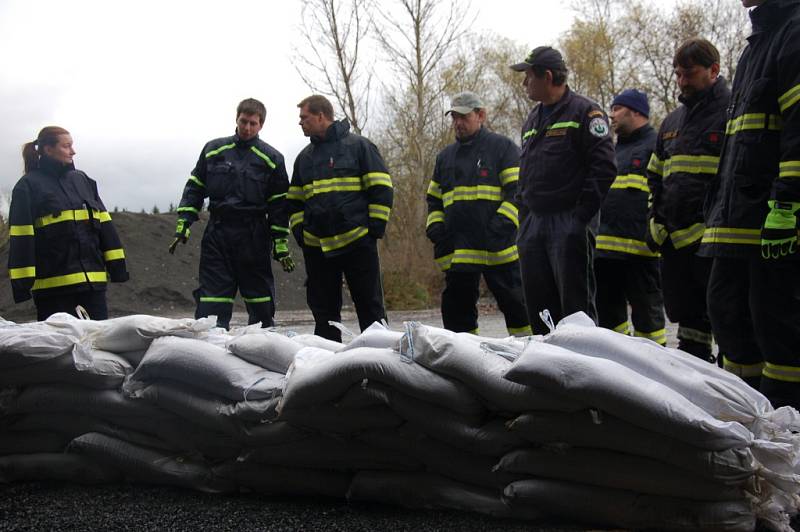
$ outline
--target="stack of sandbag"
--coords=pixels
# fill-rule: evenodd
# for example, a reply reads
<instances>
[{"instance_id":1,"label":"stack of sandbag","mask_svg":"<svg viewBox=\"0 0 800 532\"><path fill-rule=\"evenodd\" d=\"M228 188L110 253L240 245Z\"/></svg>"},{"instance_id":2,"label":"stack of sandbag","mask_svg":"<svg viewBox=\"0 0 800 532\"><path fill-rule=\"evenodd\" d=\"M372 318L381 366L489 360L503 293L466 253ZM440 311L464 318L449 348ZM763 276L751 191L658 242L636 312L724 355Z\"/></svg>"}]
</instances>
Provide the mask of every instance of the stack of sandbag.
<instances>
[{"instance_id":1,"label":"stack of sandbag","mask_svg":"<svg viewBox=\"0 0 800 532\"><path fill-rule=\"evenodd\" d=\"M507 380L533 389L570 398L586 407L568 414L537 411L526 412L509 421L508 428L531 443L508 453L498 462L496 470L527 476L506 486L504 496L511 507L537 508L552 514L589 523L621 527L681 530L753 530L757 518L776 530L790 530L789 517L797 513L800 484L800 425L797 411L788 407L775 410L763 396L733 375L682 352L596 327L584 314L564 319L553 332L539 341L530 341L504 375Z\"/></svg>"}]
</instances>

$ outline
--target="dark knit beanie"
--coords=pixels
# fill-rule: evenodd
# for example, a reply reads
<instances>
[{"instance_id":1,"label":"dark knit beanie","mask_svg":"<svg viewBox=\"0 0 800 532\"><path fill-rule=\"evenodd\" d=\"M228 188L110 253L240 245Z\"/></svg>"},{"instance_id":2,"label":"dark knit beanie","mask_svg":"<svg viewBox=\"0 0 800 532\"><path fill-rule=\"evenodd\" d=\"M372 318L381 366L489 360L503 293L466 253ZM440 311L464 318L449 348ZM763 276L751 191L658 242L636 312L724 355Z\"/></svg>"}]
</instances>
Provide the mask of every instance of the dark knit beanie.
<instances>
[{"instance_id":1,"label":"dark knit beanie","mask_svg":"<svg viewBox=\"0 0 800 532\"><path fill-rule=\"evenodd\" d=\"M644 116L649 118L649 106L647 94L636 89L626 89L614 98L612 105L621 105L638 112Z\"/></svg>"}]
</instances>

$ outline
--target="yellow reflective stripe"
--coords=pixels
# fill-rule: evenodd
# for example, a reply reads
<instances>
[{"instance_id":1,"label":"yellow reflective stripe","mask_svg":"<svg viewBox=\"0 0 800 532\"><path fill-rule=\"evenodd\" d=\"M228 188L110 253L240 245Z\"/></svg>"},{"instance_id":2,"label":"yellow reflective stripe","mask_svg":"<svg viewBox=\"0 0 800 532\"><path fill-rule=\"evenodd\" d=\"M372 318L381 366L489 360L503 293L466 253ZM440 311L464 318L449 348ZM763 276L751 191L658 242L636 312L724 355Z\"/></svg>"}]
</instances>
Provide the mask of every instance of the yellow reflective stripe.
<instances>
[{"instance_id":1,"label":"yellow reflective stripe","mask_svg":"<svg viewBox=\"0 0 800 532\"><path fill-rule=\"evenodd\" d=\"M565 122L558 122L553 124L546 129L550 130L554 129L573 128L580 128L580 123L573 121L569 121Z\"/></svg>"},{"instance_id":2,"label":"yellow reflective stripe","mask_svg":"<svg viewBox=\"0 0 800 532\"><path fill-rule=\"evenodd\" d=\"M715 156L701 155L677 155L667 159L664 163L663 177L665 178L674 173L681 172L695 174L716 174L719 162L719 157Z\"/></svg>"},{"instance_id":3,"label":"yellow reflective stripe","mask_svg":"<svg viewBox=\"0 0 800 532\"><path fill-rule=\"evenodd\" d=\"M800 161L796 160L791 160L789 161L784 161L780 162L779 167L779 178L794 177L800 177Z\"/></svg>"},{"instance_id":4,"label":"yellow reflective stripe","mask_svg":"<svg viewBox=\"0 0 800 532\"><path fill-rule=\"evenodd\" d=\"M267 163L267 165L272 169L274 169L278 166L271 159L271 158L259 150L254 146L251 146L251 151L253 152Z\"/></svg>"},{"instance_id":5,"label":"yellow reflective stripe","mask_svg":"<svg viewBox=\"0 0 800 532\"><path fill-rule=\"evenodd\" d=\"M322 248L323 252L331 251L342 248L354 242L368 234L368 229L365 227L358 227L345 233L344 233L327 237L322 237L318 239Z\"/></svg>"},{"instance_id":6,"label":"yellow reflective stripe","mask_svg":"<svg viewBox=\"0 0 800 532\"><path fill-rule=\"evenodd\" d=\"M269 296L265 296L261 297L249 298L243 297L243 300L247 303L262 303L269 302L273 299Z\"/></svg>"},{"instance_id":7,"label":"yellow reflective stripe","mask_svg":"<svg viewBox=\"0 0 800 532\"><path fill-rule=\"evenodd\" d=\"M761 362L754 364L739 364L731 361L725 357L723 357L723 369L740 377L757 377L762 375L764 364L765 363Z\"/></svg>"},{"instance_id":8,"label":"yellow reflective stripe","mask_svg":"<svg viewBox=\"0 0 800 532\"><path fill-rule=\"evenodd\" d=\"M35 280L32 290L46 289L72 285L87 282L107 282L107 275L105 271L100 272L83 272L46 278Z\"/></svg>"},{"instance_id":9,"label":"yellow reflective stripe","mask_svg":"<svg viewBox=\"0 0 800 532\"><path fill-rule=\"evenodd\" d=\"M104 255L104 261L109 261L123 259L125 258L124 250L121 247L116 249L108 250L104 252L103 257Z\"/></svg>"},{"instance_id":10,"label":"yellow reflective stripe","mask_svg":"<svg viewBox=\"0 0 800 532\"><path fill-rule=\"evenodd\" d=\"M703 234L702 241L703 244L738 244L761 245L761 229L747 229L719 227L713 227L711 228L706 228Z\"/></svg>"},{"instance_id":11,"label":"yellow reflective stripe","mask_svg":"<svg viewBox=\"0 0 800 532\"><path fill-rule=\"evenodd\" d=\"M291 229L292 229L299 224L303 223L304 219L304 211L300 211L293 214L289 217L289 225Z\"/></svg>"},{"instance_id":12,"label":"yellow reflective stripe","mask_svg":"<svg viewBox=\"0 0 800 532\"><path fill-rule=\"evenodd\" d=\"M185 207L178 207L177 210L178 213L183 212L192 212L196 214L199 213L198 209L193 207L187 207L189 206Z\"/></svg>"},{"instance_id":13,"label":"yellow reflective stripe","mask_svg":"<svg viewBox=\"0 0 800 532\"><path fill-rule=\"evenodd\" d=\"M234 304L234 298L226 297L202 296L199 298L200 302L216 303L225 303Z\"/></svg>"},{"instance_id":14,"label":"yellow reflective stripe","mask_svg":"<svg viewBox=\"0 0 800 532\"><path fill-rule=\"evenodd\" d=\"M105 211L99 211L101 212L96 212L98 218L101 223L109 222L111 221L111 217L109 213Z\"/></svg>"},{"instance_id":15,"label":"yellow reflective stripe","mask_svg":"<svg viewBox=\"0 0 800 532\"><path fill-rule=\"evenodd\" d=\"M438 265L442 271L447 271L451 266L453 255L452 253L435 259L435 261Z\"/></svg>"},{"instance_id":16,"label":"yellow reflective stripe","mask_svg":"<svg viewBox=\"0 0 800 532\"><path fill-rule=\"evenodd\" d=\"M9 270L9 276L12 280L16 279L31 278L35 277L36 273L36 269L34 265L29 267L11 268Z\"/></svg>"},{"instance_id":17,"label":"yellow reflective stripe","mask_svg":"<svg viewBox=\"0 0 800 532\"><path fill-rule=\"evenodd\" d=\"M630 322L626 320L626 321L618 325L612 329L613 331L621 334L628 335L630 334L631 328Z\"/></svg>"},{"instance_id":18,"label":"yellow reflective stripe","mask_svg":"<svg viewBox=\"0 0 800 532\"><path fill-rule=\"evenodd\" d=\"M443 194L443 203L445 207L451 205L456 201L470 201L479 200L502 201L502 188L498 186L484 185L476 186L463 186L455 187L454 189Z\"/></svg>"},{"instance_id":19,"label":"yellow reflective stripe","mask_svg":"<svg viewBox=\"0 0 800 532\"><path fill-rule=\"evenodd\" d=\"M518 210L516 206L509 202L504 201L498 208L496 212L501 215L505 216L514 223L517 228L519 227Z\"/></svg>"},{"instance_id":20,"label":"yellow reflective stripe","mask_svg":"<svg viewBox=\"0 0 800 532\"><path fill-rule=\"evenodd\" d=\"M192 182L203 188L206 188L206 186L200 179L193 175L190 175L188 179L189 182Z\"/></svg>"},{"instance_id":21,"label":"yellow reflective stripe","mask_svg":"<svg viewBox=\"0 0 800 532\"><path fill-rule=\"evenodd\" d=\"M442 198L442 192L439 184L435 181L431 180L427 190L427 194L435 198L440 199Z\"/></svg>"},{"instance_id":22,"label":"yellow reflective stripe","mask_svg":"<svg viewBox=\"0 0 800 532\"><path fill-rule=\"evenodd\" d=\"M440 223L438 222L445 223L445 216L443 211L436 210L431 212L428 216L426 222L426 228L435 223Z\"/></svg>"},{"instance_id":23,"label":"yellow reflective stripe","mask_svg":"<svg viewBox=\"0 0 800 532\"><path fill-rule=\"evenodd\" d=\"M529 336L533 334L530 325L527 325L522 327L507 327L508 333L512 336Z\"/></svg>"},{"instance_id":24,"label":"yellow reflective stripe","mask_svg":"<svg viewBox=\"0 0 800 532\"><path fill-rule=\"evenodd\" d=\"M537 130L534 128L523 133L522 137L523 141L527 139L532 136L536 135L537 134Z\"/></svg>"},{"instance_id":25,"label":"yellow reflective stripe","mask_svg":"<svg viewBox=\"0 0 800 532\"><path fill-rule=\"evenodd\" d=\"M623 238L600 234L596 238L596 248L602 250L618 252L654 258L661 254L652 252L643 241L627 238Z\"/></svg>"},{"instance_id":26,"label":"yellow reflective stripe","mask_svg":"<svg viewBox=\"0 0 800 532\"><path fill-rule=\"evenodd\" d=\"M502 186L505 186L511 183L518 181L520 168L518 167L512 167L502 170L499 175L500 181Z\"/></svg>"},{"instance_id":27,"label":"yellow reflective stripe","mask_svg":"<svg viewBox=\"0 0 800 532\"><path fill-rule=\"evenodd\" d=\"M364 184L364 188L369 188L373 186L386 186L392 189L392 183L390 175L388 173L376 172L371 172L362 176L362 181Z\"/></svg>"},{"instance_id":28,"label":"yellow reflective stripe","mask_svg":"<svg viewBox=\"0 0 800 532\"><path fill-rule=\"evenodd\" d=\"M389 207L379 204L368 204L368 214L370 218L374 218L383 220L388 222L391 211Z\"/></svg>"},{"instance_id":29,"label":"yellow reflective stripe","mask_svg":"<svg viewBox=\"0 0 800 532\"><path fill-rule=\"evenodd\" d=\"M9 231L9 236L32 236L35 234L33 225L11 225Z\"/></svg>"},{"instance_id":30,"label":"yellow reflective stripe","mask_svg":"<svg viewBox=\"0 0 800 532\"><path fill-rule=\"evenodd\" d=\"M687 228L671 232L670 237L675 248L680 249L701 240L705 231L705 227L703 223L697 223Z\"/></svg>"},{"instance_id":31,"label":"yellow reflective stripe","mask_svg":"<svg viewBox=\"0 0 800 532\"><path fill-rule=\"evenodd\" d=\"M63 211L57 215L49 215L38 218L34 221L34 225L37 229L51 224L69 221L85 221L89 220L89 212L85 208L80 210L67 210Z\"/></svg>"},{"instance_id":32,"label":"yellow reflective stripe","mask_svg":"<svg viewBox=\"0 0 800 532\"><path fill-rule=\"evenodd\" d=\"M664 162L662 161L653 153L648 164L647 170L656 174L663 177L664 169Z\"/></svg>"},{"instance_id":33,"label":"yellow reflective stripe","mask_svg":"<svg viewBox=\"0 0 800 532\"><path fill-rule=\"evenodd\" d=\"M362 185L361 178L357 177L339 177L322 180L316 180L302 187L306 198L309 199L315 195L334 192L350 192L363 190Z\"/></svg>"},{"instance_id":34,"label":"yellow reflective stripe","mask_svg":"<svg viewBox=\"0 0 800 532\"><path fill-rule=\"evenodd\" d=\"M634 331L634 336L648 339L662 345L666 345L667 338L667 334L666 329L660 329L652 332L648 332Z\"/></svg>"},{"instance_id":35,"label":"yellow reflective stripe","mask_svg":"<svg viewBox=\"0 0 800 532\"><path fill-rule=\"evenodd\" d=\"M726 124L726 135L734 135L742 131L753 130L761 130L765 129L769 130L778 131L782 129L782 119L779 115L760 113L747 113L729 120Z\"/></svg>"},{"instance_id":36,"label":"yellow reflective stripe","mask_svg":"<svg viewBox=\"0 0 800 532\"><path fill-rule=\"evenodd\" d=\"M776 380L787 382L800 383L800 367L779 365L773 364L767 361L763 370L763 376Z\"/></svg>"},{"instance_id":37,"label":"yellow reflective stripe","mask_svg":"<svg viewBox=\"0 0 800 532\"><path fill-rule=\"evenodd\" d=\"M232 144L224 145L216 149L212 150L205 154L205 158L209 158L222 152L223 151L230 149L235 147L235 143L230 143Z\"/></svg>"},{"instance_id":38,"label":"yellow reflective stripe","mask_svg":"<svg viewBox=\"0 0 800 532\"><path fill-rule=\"evenodd\" d=\"M308 246L319 247L321 246L320 239L316 236L304 230L303 233L303 238L304 244Z\"/></svg>"},{"instance_id":39,"label":"yellow reflective stripe","mask_svg":"<svg viewBox=\"0 0 800 532\"><path fill-rule=\"evenodd\" d=\"M644 191L649 194L650 190L648 186L646 177L638 174L618 175L610 187L613 189L619 189L632 188Z\"/></svg>"},{"instance_id":40,"label":"yellow reflective stripe","mask_svg":"<svg viewBox=\"0 0 800 532\"><path fill-rule=\"evenodd\" d=\"M299 186L295 186L293 185L289 187L287 194L287 199L290 200L305 201L305 195L303 189Z\"/></svg>"},{"instance_id":41,"label":"yellow reflective stripe","mask_svg":"<svg viewBox=\"0 0 800 532\"><path fill-rule=\"evenodd\" d=\"M708 345L711 345L713 341L713 337L711 333L706 332L686 327L679 326L677 334L678 338Z\"/></svg>"},{"instance_id":42,"label":"yellow reflective stripe","mask_svg":"<svg viewBox=\"0 0 800 532\"><path fill-rule=\"evenodd\" d=\"M790 107L799 101L800 101L800 84L793 87L780 96L778 99L779 106L782 113L786 111Z\"/></svg>"}]
</instances>

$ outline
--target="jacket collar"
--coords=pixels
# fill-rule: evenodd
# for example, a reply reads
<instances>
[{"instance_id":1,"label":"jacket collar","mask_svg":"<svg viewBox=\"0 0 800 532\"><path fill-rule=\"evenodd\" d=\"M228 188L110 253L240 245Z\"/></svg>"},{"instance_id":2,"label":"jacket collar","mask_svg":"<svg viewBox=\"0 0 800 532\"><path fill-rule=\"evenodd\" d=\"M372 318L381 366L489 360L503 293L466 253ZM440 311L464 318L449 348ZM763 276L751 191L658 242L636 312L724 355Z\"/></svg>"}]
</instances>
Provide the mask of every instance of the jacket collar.
<instances>
[{"instance_id":1,"label":"jacket collar","mask_svg":"<svg viewBox=\"0 0 800 532\"><path fill-rule=\"evenodd\" d=\"M749 15L751 20L754 34L768 31L778 26L784 21L788 20L791 16L800 6L800 0L768 0L751 11Z\"/></svg>"},{"instance_id":2,"label":"jacket collar","mask_svg":"<svg viewBox=\"0 0 800 532\"><path fill-rule=\"evenodd\" d=\"M42 155L39 160L39 168L44 172L52 176L60 177L67 173L67 172L76 169L72 163L65 165L45 155Z\"/></svg>"},{"instance_id":3,"label":"jacket collar","mask_svg":"<svg viewBox=\"0 0 800 532\"><path fill-rule=\"evenodd\" d=\"M648 123L633 131L630 135L624 136L618 136L617 142L620 144L624 144L633 143L638 141L653 131L653 127Z\"/></svg>"},{"instance_id":4,"label":"jacket collar","mask_svg":"<svg viewBox=\"0 0 800 532\"><path fill-rule=\"evenodd\" d=\"M318 137L314 136L310 137L310 141L315 144L320 143L334 142L343 138L349 134L350 126L348 119L341 119L343 120L334 121L328 128L325 133L324 137Z\"/></svg>"},{"instance_id":5,"label":"jacket collar","mask_svg":"<svg viewBox=\"0 0 800 532\"><path fill-rule=\"evenodd\" d=\"M256 145L259 139L259 135L256 135L252 138L246 141L241 139L236 132L233 137L237 147L242 148L249 148Z\"/></svg>"},{"instance_id":6,"label":"jacket collar","mask_svg":"<svg viewBox=\"0 0 800 532\"><path fill-rule=\"evenodd\" d=\"M688 98L684 98L683 96L679 96L679 101L687 107L690 108L694 108L699 103L710 99L712 100L721 96L727 89L727 82L725 78L720 75L714 84L710 87Z\"/></svg>"},{"instance_id":7,"label":"jacket collar","mask_svg":"<svg viewBox=\"0 0 800 532\"><path fill-rule=\"evenodd\" d=\"M539 126L540 130L543 130L545 125L553 122L562 109L573 99L573 93L568 84L562 98L552 105L552 109L546 118L539 120ZM543 104L539 103L536 108L541 118L541 109L543 108Z\"/></svg>"},{"instance_id":8,"label":"jacket collar","mask_svg":"<svg viewBox=\"0 0 800 532\"><path fill-rule=\"evenodd\" d=\"M457 143L461 145L469 145L478 139L482 138L486 133L486 129L482 124L477 132L471 136L465 139L456 139Z\"/></svg>"}]
</instances>

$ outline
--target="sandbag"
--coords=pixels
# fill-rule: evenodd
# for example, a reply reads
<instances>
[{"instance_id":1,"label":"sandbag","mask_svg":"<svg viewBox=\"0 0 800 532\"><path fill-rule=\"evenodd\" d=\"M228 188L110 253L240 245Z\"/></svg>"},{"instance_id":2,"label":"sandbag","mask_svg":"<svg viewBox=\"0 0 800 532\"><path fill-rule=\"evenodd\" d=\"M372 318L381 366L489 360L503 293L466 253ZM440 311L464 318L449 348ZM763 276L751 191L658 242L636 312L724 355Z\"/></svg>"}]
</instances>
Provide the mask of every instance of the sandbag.
<instances>
[{"instance_id":1,"label":"sandbag","mask_svg":"<svg viewBox=\"0 0 800 532\"><path fill-rule=\"evenodd\" d=\"M165 379L177 381L206 391L212 394L236 401L266 399L279 395L283 386L284 376L264 369L243 360L222 348L200 340L168 336L154 340L135 372L126 381L123 386L126 393L132 395L152 382Z\"/></svg>"},{"instance_id":2,"label":"sandbag","mask_svg":"<svg viewBox=\"0 0 800 532\"><path fill-rule=\"evenodd\" d=\"M305 346L290 338L278 333L259 329L258 333L253 331L234 337L226 346L231 352L244 360L261 367L274 372L285 374L293 361L295 354Z\"/></svg>"},{"instance_id":3,"label":"sandbag","mask_svg":"<svg viewBox=\"0 0 800 532\"><path fill-rule=\"evenodd\" d=\"M76 358L76 353L80 350L76 344L75 349L71 352L33 364L7 369L0 371L0 387L36 384L62 384L82 386L103 390L110 390L119 388L125 379L133 370L132 366L123 358L113 353L96 350L87 350L87 355L79 362Z\"/></svg>"},{"instance_id":4,"label":"sandbag","mask_svg":"<svg viewBox=\"0 0 800 532\"><path fill-rule=\"evenodd\" d=\"M224 492L233 491L235 487L232 482L215 477L209 467L203 462L184 456L172 454L132 444L125 441L98 433L89 433L74 439L69 445L69 451L90 457L96 462L120 471L129 481L151 484L185 487L207 492Z\"/></svg>"},{"instance_id":5,"label":"sandbag","mask_svg":"<svg viewBox=\"0 0 800 532\"><path fill-rule=\"evenodd\" d=\"M544 391L533 386L525 386L503 379L504 373L510 368L512 363L504 357L496 354L476 340L474 336L426 326L418 323L409 323L408 328L407 348L402 352L416 363L436 373L450 377L464 383L473 391L485 399L494 410L517 413L528 410L575 411L584 408L581 404L557 390Z\"/></svg>"},{"instance_id":6,"label":"sandbag","mask_svg":"<svg viewBox=\"0 0 800 532\"><path fill-rule=\"evenodd\" d=\"M267 465L248 462L229 461L212 468L214 475L220 478L231 481L237 485L268 495L320 496L344 499L350 484L352 475L341 471L331 471L320 469L287 468L276 465Z\"/></svg>"},{"instance_id":7,"label":"sandbag","mask_svg":"<svg viewBox=\"0 0 800 532\"><path fill-rule=\"evenodd\" d=\"M464 385L437 374L417 364L405 362L397 352L387 349L359 348L339 353L313 348L305 348L295 355L294 363L288 374L279 410L286 408L299 409L306 406L336 401L346 393L350 387L365 380L379 382L415 398L458 412L470 414L481 413L486 410L477 397Z\"/></svg>"},{"instance_id":8,"label":"sandbag","mask_svg":"<svg viewBox=\"0 0 800 532\"><path fill-rule=\"evenodd\" d=\"M84 484L97 484L117 482L122 477L114 470L103 466L88 457L67 453L33 453L24 454L0 456L0 483L39 481L63 481Z\"/></svg>"},{"instance_id":9,"label":"sandbag","mask_svg":"<svg viewBox=\"0 0 800 532\"><path fill-rule=\"evenodd\" d=\"M280 401L280 397L276 397L270 399L243 401L231 403L227 403L220 406L218 413L221 415L230 417L243 422L247 422L260 423L276 419L278 415L277 408Z\"/></svg>"},{"instance_id":10,"label":"sandbag","mask_svg":"<svg viewBox=\"0 0 800 532\"><path fill-rule=\"evenodd\" d=\"M333 352L340 350L343 346L343 344L323 337L312 334L298 334L296 335L290 336L290 339L300 344L305 347L312 347L322 349Z\"/></svg>"},{"instance_id":11,"label":"sandbag","mask_svg":"<svg viewBox=\"0 0 800 532\"><path fill-rule=\"evenodd\" d=\"M359 409L352 409L340 408L330 402L326 404L314 405L298 409L282 409L277 421L284 421L302 428L328 433L343 434L351 434L369 429L397 427L403 423L402 419L387 406L376 406Z\"/></svg>"},{"instance_id":12,"label":"sandbag","mask_svg":"<svg viewBox=\"0 0 800 532\"><path fill-rule=\"evenodd\" d=\"M58 453L63 452L71 438L53 431L40 430L22 431L14 431L0 430L0 456L19 454Z\"/></svg>"},{"instance_id":13,"label":"sandbag","mask_svg":"<svg viewBox=\"0 0 800 532\"><path fill-rule=\"evenodd\" d=\"M187 318L175 319L145 315L130 315L103 321L103 328L92 333L92 343L95 348L115 352L126 352L147 349L154 338L165 336L177 336L189 338L194 338L211 329L216 324L212 318L191 319Z\"/></svg>"},{"instance_id":14,"label":"sandbag","mask_svg":"<svg viewBox=\"0 0 800 532\"><path fill-rule=\"evenodd\" d=\"M399 350L400 342L404 333L399 331L392 331L379 322L376 321L342 347L337 350L340 352L350 350L362 347Z\"/></svg>"},{"instance_id":15,"label":"sandbag","mask_svg":"<svg viewBox=\"0 0 800 532\"><path fill-rule=\"evenodd\" d=\"M12 324L0 329L0 369L3 373L13 368L19 368L65 356L72 355L75 364L79 365L92 363L88 347L81 344L78 338L56 331L32 325L25 326Z\"/></svg>"},{"instance_id":16,"label":"sandbag","mask_svg":"<svg viewBox=\"0 0 800 532\"><path fill-rule=\"evenodd\" d=\"M671 437L700 448L713 451L751 446L754 436L743 426L736 422L719 421L678 393L662 384L647 378L613 361L586 356L544 342L532 341L505 374L505 378L513 382L573 397L584 404L597 408L645 429Z\"/></svg>"},{"instance_id":17,"label":"sandbag","mask_svg":"<svg viewBox=\"0 0 800 532\"><path fill-rule=\"evenodd\" d=\"M641 494L629 491L592 486L556 480L537 479L516 481L504 489L504 499L511 507L538 510L563 519L581 522L593 527L667 531L699 531L752 532L756 524L755 514L747 501L734 501L712 502Z\"/></svg>"},{"instance_id":18,"label":"sandbag","mask_svg":"<svg viewBox=\"0 0 800 532\"><path fill-rule=\"evenodd\" d=\"M507 423L509 429L531 442L538 444L560 443L578 447L588 447L618 451L627 454L651 458L723 483L740 484L752 478L758 467L749 448L734 448L721 451L709 451L697 448L675 439L666 437L661 434L645 430L608 414L597 411L587 410L573 413L531 412L521 415Z\"/></svg>"},{"instance_id":19,"label":"sandbag","mask_svg":"<svg viewBox=\"0 0 800 532\"><path fill-rule=\"evenodd\" d=\"M513 450L501 458L495 470L535 477L556 479L603 487L622 489L645 494L687 498L695 500L714 501L745 500L745 485L732 486L701 477L685 470L647 458L606 450L564 446L558 447L549 446L537 449L529 448Z\"/></svg>"},{"instance_id":20,"label":"sandbag","mask_svg":"<svg viewBox=\"0 0 800 532\"><path fill-rule=\"evenodd\" d=\"M543 512L522 507L513 509L504 504L498 491L467 485L432 473L416 472L412 473L406 472L360 471L353 477L348 494L348 499L355 501L366 501L384 503L389 503L408 508L437 509L449 509L481 513L501 518L509 518L535 520L544 517Z\"/></svg>"}]
</instances>

